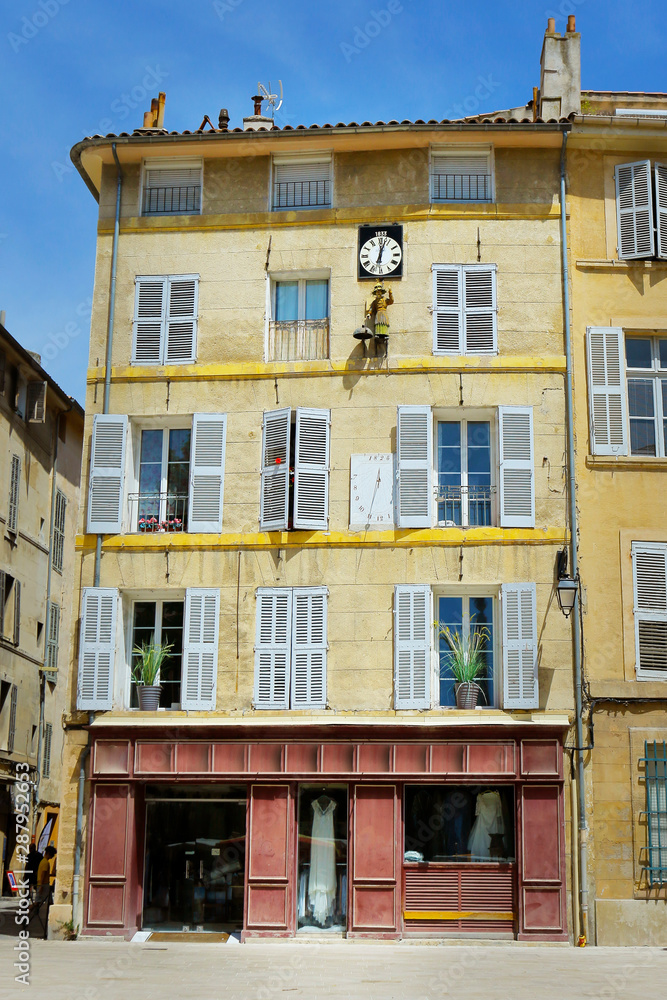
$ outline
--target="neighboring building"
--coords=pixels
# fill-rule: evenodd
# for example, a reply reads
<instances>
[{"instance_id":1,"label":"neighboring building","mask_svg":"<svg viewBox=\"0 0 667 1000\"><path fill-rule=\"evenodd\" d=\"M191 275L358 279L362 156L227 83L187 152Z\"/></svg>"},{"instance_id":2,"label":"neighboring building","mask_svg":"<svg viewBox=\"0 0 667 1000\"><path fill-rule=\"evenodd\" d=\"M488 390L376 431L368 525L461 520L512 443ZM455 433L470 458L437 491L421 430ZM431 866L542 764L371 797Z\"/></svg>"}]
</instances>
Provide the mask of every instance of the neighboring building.
<instances>
[{"instance_id":1,"label":"neighboring building","mask_svg":"<svg viewBox=\"0 0 667 1000\"><path fill-rule=\"evenodd\" d=\"M84 416L82 408L61 389L41 367L39 356L27 351L0 324L0 433L2 437L2 469L0 582L0 857L2 864L2 892L10 892L4 873L24 866L16 854L16 765L28 763L32 793L30 828L36 835L37 843L57 845L63 731L62 718L67 706L69 644L74 622L72 595Z\"/></svg>"}]
</instances>

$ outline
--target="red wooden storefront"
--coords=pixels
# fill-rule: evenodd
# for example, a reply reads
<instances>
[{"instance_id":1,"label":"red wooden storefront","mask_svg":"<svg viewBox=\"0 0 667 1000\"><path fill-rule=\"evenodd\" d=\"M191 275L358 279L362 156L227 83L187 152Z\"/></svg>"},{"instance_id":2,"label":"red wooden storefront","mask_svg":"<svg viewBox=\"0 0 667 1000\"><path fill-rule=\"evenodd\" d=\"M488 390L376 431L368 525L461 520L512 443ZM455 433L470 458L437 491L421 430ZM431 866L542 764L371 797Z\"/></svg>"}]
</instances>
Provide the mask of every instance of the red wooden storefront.
<instances>
[{"instance_id":1,"label":"red wooden storefront","mask_svg":"<svg viewBox=\"0 0 667 1000\"><path fill-rule=\"evenodd\" d=\"M319 784L346 788L348 836L345 915L347 937L397 938L414 935L472 934L514 937L522 940L567 941L562 730L525 724L515 730L485 728L482 740L477 726L443 734L442 729L387 727L371 741L366 727L338 727L334 737L329 730L296 739L293 729L274 732L271 739L248 739L246 731L206 729L206 738L192 738L187 730L170 729L169 740L140 730L94 729L92 735L91 784L84 921L85 933L131 936L142 927L144 897L146 788L158 788L177 793L180 786L243 788L246 817L243 887L243 937L290 937L297 933L297 805L299 789ZM514 804L513 859L479 863L405 861L406 790L419 788L498 788Z\"/></svg>"}]
</instances>

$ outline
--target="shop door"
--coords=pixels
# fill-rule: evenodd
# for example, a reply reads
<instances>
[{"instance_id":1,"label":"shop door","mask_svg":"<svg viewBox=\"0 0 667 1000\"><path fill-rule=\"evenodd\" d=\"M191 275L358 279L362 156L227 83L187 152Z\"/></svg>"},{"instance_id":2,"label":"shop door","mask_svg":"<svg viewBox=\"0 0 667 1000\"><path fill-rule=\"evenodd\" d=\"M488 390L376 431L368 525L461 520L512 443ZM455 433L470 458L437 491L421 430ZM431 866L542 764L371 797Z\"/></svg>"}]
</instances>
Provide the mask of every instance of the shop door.
<instances>
[{"instance_id":1,"label":"shop door","mask_svg":"<svg viewBox=\"0 0 667 1000\"><path fill-rule=\"evenodd\" d=\"M351 918L350 927L351 933L379 935L397 937L399 904L397 874L398 807L395 786L359 785L355 787L353 814Z\"/></svg>"},{"instance_id":2,"label":"shop door","mask_svg":"<svg viewBox=\"0 0 667 1000\"><path fill-rule=\"evenodd\" d=\"M192 797L160 797L160 791L152 793L149 788L146 804L146 840L144 878L143 929L171 931L230 931L241 929L243 921L246 804L245 789L236 790L238 797L219 799Z\"/></svg>"}]
</instances>

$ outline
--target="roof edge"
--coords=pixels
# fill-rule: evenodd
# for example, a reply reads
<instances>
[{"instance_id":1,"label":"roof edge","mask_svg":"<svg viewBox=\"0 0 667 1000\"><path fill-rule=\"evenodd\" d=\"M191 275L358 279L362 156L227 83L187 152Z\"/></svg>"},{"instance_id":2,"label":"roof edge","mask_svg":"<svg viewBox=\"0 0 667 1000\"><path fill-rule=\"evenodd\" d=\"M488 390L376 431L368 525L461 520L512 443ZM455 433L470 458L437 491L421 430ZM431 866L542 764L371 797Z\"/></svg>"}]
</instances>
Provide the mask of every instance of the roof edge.
<instances>
[{"instance_id":1,"label":"roof edge","mask_svg":"<svg viewBox=\"0 0 667 1000\"><path fill-rule=\"evenodd\" d=\"M43 367L23 345L13 337L5 327L0 324L0 336L4 338L8 343L36 373L39 376L43 379L62 401L66 404L65 409L68 411L73 410L78 412L83 420L85 413L84 409L74 397L68 395L48 373Z\"/></svg>"}]
</instances>

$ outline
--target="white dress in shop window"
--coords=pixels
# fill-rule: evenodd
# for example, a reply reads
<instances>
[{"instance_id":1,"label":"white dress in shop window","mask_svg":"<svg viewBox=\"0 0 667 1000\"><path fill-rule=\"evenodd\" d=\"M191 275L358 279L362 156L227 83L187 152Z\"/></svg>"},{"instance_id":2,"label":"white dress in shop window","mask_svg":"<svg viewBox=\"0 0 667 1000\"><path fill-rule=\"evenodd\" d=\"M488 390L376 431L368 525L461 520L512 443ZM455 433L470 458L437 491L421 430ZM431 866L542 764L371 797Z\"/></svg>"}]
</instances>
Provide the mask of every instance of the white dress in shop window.
<instances>
[{"instance_id":1,"label":"white dress in shop window","mask_svg":"<svg viewBox=\"0 0 667 1000\"><path fill-rule=\"evenodd\" d=\"M336 806L334 801L325 797L321 797L312 802L313 816L310 865L308 888L308 899L315 921L323 926L332 912L336 894L336 875L334 829L333 816Z\"/></svg>"},{"instance_id":2,"label":"white dress in shop window","mask_svg":"<svg viewBox=\"0 0 667 1000\"><path fill-rule=\"evenodd\" d=\"M497 791L487 791L478 794L476 802L476 819L471 831L468 841L468 848L473 857L490 858L490 847L492 834L504 834L504 825L500 795Z\"/></svg>"}]
</instances>

